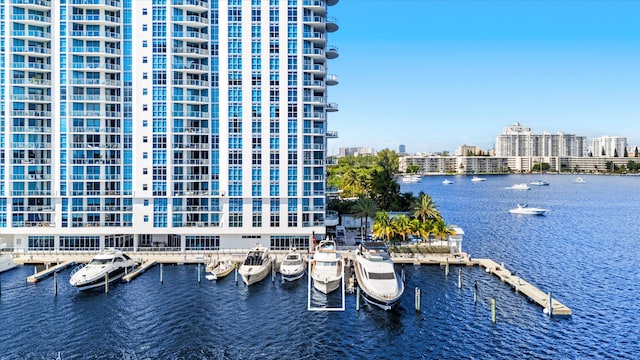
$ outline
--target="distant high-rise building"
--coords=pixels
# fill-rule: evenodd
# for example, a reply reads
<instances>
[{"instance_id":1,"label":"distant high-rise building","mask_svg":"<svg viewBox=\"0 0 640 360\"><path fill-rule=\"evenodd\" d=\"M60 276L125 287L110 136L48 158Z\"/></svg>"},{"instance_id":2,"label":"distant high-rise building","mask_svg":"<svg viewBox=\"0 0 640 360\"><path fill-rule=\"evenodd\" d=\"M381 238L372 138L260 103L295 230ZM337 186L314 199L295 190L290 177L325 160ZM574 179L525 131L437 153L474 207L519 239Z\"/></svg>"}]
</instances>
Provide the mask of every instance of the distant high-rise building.
<instances>
[{"instance_id":1,"label":"distant high-rise building","mask_svg":"<svg viewBox=\"0 0 640 360\"><path fill-rule=\"evenodd\" d=\"M346 148L339 148L339 153L338 157L353 156L374 155L375 155L375 151L373 148L355 147L350 147Z\"/></svg>"},{"instance_id":2,"label":"distant high-rise building","mask_svg":"<svg viewBox=\"0 0 640 360\"><path fill-rule=\"evenodd\" d=\"M561 132L557 134L553 135L547 132L537 135L531 133L531 129L523 126L518 123L514 124L505 128L502 134L496 138L496 151L495 156L502 157L518 156L527 157L532 157L536 156L545 157L579 157L587 155L587 140L586 136L578 136L574 134L565 134Z\"/></svg>"},{"instance_id":3,"label":"distant high-rise building","mask_svg":"<svg viewBox=\"0 0 640 360\"><path fill-rule=\"evenodd\" d=\"M327 86L338 84L337 76L327 74L328 60L338 57L338 48L327 43L327 34L339 29L336 19L328 16L328 7L339 0L109 0L0 0L0 110L2 114L0 152L0 227L3 237L16 247L43 250L66 249L96 249L107 246L128 247L164 246L185 250L245 247L257 242L276 248L305 247L312 234L325 234L326 138L335 136L327 128L327 112L337 111L337 105L327 101Z\"/></svg>"},{"instance_id":4,"label":"distant high-rise building","mask_svg":"<svg viewBox=\"0 0 640 360\"><path fill-rule=\"evenodd\" d=\"M624 156L625 149L627 148L627 138L618 136L603 136L596 138L592 139L592 142L590 151L593 157L620 157Z\"/></svg>"},{"instance_id":5,"label":"distant high-rise building","mask_svg":"<svg viewBox=\"0 0 640 360\"><path fill-rule=\"evenodd\" d=\"M400 144L398 150L399 154L406 154L406 146L404 144Z\"/></svg>"}]
</instances>

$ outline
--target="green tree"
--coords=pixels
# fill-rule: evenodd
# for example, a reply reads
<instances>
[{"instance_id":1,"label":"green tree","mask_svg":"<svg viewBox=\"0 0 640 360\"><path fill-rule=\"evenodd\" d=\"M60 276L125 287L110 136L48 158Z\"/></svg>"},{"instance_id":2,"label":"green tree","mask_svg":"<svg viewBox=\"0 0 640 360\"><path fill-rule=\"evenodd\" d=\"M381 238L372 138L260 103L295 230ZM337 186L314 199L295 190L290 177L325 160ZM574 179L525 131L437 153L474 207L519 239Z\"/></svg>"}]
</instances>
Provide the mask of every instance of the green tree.
<instances>
[{"instance_id":1,"label":"green tree","mask_svg":"<svg viewBox=\"0 0 640 360\"><path fill-rule=\"evenodd\" d=\"M368 230L368 221L369 217L373 217L376 215L377 209L375 202L371 199L366 197L360 197L357 202L353 205L352 210L353 214L360 219L360 225L362 229L362 223L363 217L365 220L365 225L364 229Z\"/></svg>"},{"instance_id":2,"label":"green tree","mask_svg":"<svg viewBox=\"0 0 640 360\"><path fill-rule=\"evenodd\" d=\"M406 237L411 233L410 222L410 218L406 215L402 214L397 216L392 219L392 224L395 229L395 233L401 236L403 241L406 241Z\"/></svg>"},{"instance_id":3,"label":"green tree","mask_svg":"<svg viewBox=\"0 0 640 360\"><path fill-rule=\"evenodd\" d=\"M373 235L378 238L388 241L395 235L395 230L388 213L385 211L377 211L372 228Z\"/></svg>"},{"instance_id":4,"label":"green tree","mask_svg":"<svg viewBox=\"0 0 640 360\"><path fill-rule=\"evenodd\" d=\"M408 165L407 164L406 172L412 174L417 174L421 169L421 168L418 164L412 163Z\"/></svg>"},{"instance_id":5,"label":"green tree","mask_svg":"<svg viewBox=\"0 0 640 360\"><path fill-rule=\"evenodd\" d=\"M445 240L447 239L449 235L455 235L454 231L448 227L443 219L438 219L433 222L432 227L432 232L434 236L436 239Z\"/></svg>"},{"instance_id":6,"label":"green tree","mask_svg":"<svg viewBox=\"0 0 640 360\"><path fill-rule=\"evenodd\" d=\"M414 202L413 209L413 213L415 217L419 219L423 222L427 222L427 220L436 220L441 219L441 214L437 209L437 205L429 195L424 193L425 192L420 192L418 199Z\"/></svg>"},{"instance_id":7,"label":"green tree","mask_svg":"<svg viewBox=\"0 0 640 360\"><path fill-rule=\"evenodd\" d=\"M423 222L419 219L415 218L410 221L410 229L412 234L424 240L428 239L431 233L432 225L432 221Z\"/></svg>"}]
</instances>

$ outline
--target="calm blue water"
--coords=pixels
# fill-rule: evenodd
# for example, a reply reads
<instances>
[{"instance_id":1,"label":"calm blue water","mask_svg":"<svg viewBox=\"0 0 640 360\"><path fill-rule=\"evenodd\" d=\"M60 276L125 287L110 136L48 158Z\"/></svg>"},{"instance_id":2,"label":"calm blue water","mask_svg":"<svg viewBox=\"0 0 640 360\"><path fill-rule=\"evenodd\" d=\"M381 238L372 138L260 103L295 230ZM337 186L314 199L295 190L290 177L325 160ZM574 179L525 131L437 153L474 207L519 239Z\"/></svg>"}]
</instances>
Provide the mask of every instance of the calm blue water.
<instances>
[{"instance_id":1,"label":"calm blue water","mask_svg":"<svg viewBox=\"0 0 640 360\"><path fill-rule=\"evenodd\" d=\"M427 177L417 184L403 185L403 191L424 191L433 196L447 222L461 226L467 232L462 247L474 257L490 257L545 291L552 291L556 298L574 310L571 318L548 318L539 307L478 268L462 268L463 288L457 289L457 267L447 279L442 268L405 266L408 287L399 310L388 312L366 307L356 312L354 295L347 295L345 312L307 312L307 280L285 285L267 280L250 288L234 282L232 276L217 282L197 282L197 266L164 266L164 285L159 282L159 267L155 267L132 282L113 286L108 295L101 292L81 293L68 285L69 270L60 273L58 296L53 295L53 278L34 284L25 284L25 278L33 273L33 267L23 267L1 275L2 285L0 300L0 359L54 359L59 352L63 359L296 359L547 358L636 358L640 352L640 278L637 261L640 257L640 177L585 176L586 184L571 184L572 176L542 176L552 184L547 187L534 187L529 191L504 190L506 186L539 178L531 176L490 176L485 183L471 183L469 177L455 177L453 185L441 185L442 177ZM516 216L507 212L519 202L550 209L546 217ZM413 289L417 286L423 290L422 312L413 309ZM491 324L489 298L497 298L497 324ZM473 305L473 281L479 282L480 296L478 304Z\"/></svg>"}]
</instances>

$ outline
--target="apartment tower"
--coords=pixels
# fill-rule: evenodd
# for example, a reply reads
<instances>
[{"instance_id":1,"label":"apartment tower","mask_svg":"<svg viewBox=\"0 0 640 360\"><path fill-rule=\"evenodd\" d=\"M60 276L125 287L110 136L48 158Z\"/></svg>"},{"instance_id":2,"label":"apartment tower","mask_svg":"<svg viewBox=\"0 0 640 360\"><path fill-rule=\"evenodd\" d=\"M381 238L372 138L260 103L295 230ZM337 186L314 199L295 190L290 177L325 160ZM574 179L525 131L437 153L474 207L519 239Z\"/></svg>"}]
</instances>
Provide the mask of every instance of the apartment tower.
<instances>
[{"instance_id":1,"label":"apartment tower","mask_svg":"<svg viewBox=\"0 0 640 360\"><path fill-rule=\"evenodd\" d=\"M127 249L168 248L186 251L247 247L257 243L274 248L309 247L312 237L325 235L327 139L338 135L327 128L327 113L338 110L336 104L327 101L327 87L338 83L336 76L328 74L329 60L338 57L338 49L328 43L328 34L338 29L338 22L329 15L333 0L0 0L0 237L16 248L35 250L93 250L105 247L118 247Z\"/></svg>"}]
</instances>

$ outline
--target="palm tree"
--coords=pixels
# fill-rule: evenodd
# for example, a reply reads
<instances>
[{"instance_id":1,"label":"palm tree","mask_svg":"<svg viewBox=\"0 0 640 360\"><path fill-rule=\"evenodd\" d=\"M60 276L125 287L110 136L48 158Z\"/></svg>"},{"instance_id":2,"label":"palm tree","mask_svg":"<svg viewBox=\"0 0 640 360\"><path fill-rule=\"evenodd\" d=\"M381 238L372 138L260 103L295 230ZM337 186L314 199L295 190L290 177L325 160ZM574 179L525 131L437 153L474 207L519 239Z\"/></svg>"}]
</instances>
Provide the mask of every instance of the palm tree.
<instances>
[{"instance_id":1,"label":"palm tree","mask_svg":"<svg viewBox=\"0 0 640 360\"><path fill-rule=\"evenodd\" d=\"M447 226L444 220L440 219L433 222L432 229L431 229L436 239L445 240L447 239L449 235L455 235L455 232Z\"/></svg>"},{"instance_id":2,"label":"palm tree","mask_svg":"<svg viewBox=\"0 0 640 360\"><path fill-rule=\"evenodd\" d=\"M395 235L395 230L390 219L389 214L385 211L380 211L376 213L374 223L372 229L373 234L376 238L380 238L384 240L390 240L393 235Z\"/></svg>"},{"instance_id":3,"label":"palm tree","mask_svg":"<svg viewBox=\"0 0 640 360\"><path fill-rule=\"evenodd\" d=\"M437 209L437 205L429 195L421 191L419 197L414 204L414 216L424 222L430 219L435 220L442 219L441 215Z\"/></svg>"},{"instance_id":4,"label":"palm tree","mask_svg":"<svg viewBox=\"0 0 640 360\"><path fill-rule=\"evenodd\" d=\"M358 201L354 204L352 208L352 212L356 217L360 218L361 227L362 229L362 219L365 218L365 225L364 229L368 229L368 221L369 217L372 217L376 215L377 209L375 202L371 198L365 197L360 197Z\"/></svg>"},{"instance_id":5,"label":"palm tree","mask_svg":"<svg viewBox=\"0 0 640 360\"><path fill-rule=\"evenodd\" d=\"M410 218L404 214L394 217L391 222L395 229L396 233L402 236L403 240L403 242L406 241L406 236L411 232L410 225Z\"/></svg>"}]
</instances>

